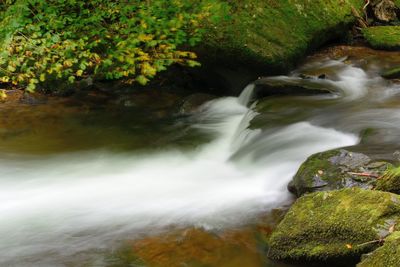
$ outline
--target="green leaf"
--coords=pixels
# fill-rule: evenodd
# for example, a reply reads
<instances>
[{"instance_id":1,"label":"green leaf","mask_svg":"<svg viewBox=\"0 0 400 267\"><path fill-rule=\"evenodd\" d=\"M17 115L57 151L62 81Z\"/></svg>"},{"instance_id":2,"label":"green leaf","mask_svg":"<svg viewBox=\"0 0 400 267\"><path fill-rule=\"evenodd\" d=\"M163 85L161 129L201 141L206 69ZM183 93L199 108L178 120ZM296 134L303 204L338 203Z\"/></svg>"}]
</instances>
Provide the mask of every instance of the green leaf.
<instances>
[{"instance_id":1,"label":"green leaf","mask_svg":"<svg viewBox=\"0 0 400 267\"><path fill-rule=\"evenodd\" d=\"M146 85L147 84L149 80L144 76L142 75L140 75L136 77L136 81L140 84L142 85Z\"/></svg>"}]
</instances>

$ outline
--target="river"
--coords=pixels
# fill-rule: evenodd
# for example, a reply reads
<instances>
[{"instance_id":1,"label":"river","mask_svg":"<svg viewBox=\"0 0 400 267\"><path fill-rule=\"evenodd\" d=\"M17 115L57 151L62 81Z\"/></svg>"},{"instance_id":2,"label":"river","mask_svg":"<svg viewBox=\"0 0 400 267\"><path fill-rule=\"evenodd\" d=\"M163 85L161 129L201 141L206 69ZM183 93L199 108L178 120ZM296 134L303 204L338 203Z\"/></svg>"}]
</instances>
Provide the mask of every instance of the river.
<instances>
[{"instance_id":1,"label":"river","mask_svg":"<svg viewBox=\"0 0 400 267\"><path fill-rule=\"evenodd\" d=\"M287 82L302 82L301 75L310 75L311 82L325 88L333 88L335 93L304 96L275 96L254 102L250 101L254 87L251 83L239 97L221 97L205 103L191 116L165 116L160 120L154 111L138 112L138 108L110 110L103 108L79 108L79 112L52 112L37 107L18 110L0 108L4 120L0 129L0 266L65 266L75 255L87 254L87 258L98 257L99 252L115 249L121 242L159 234L172 226L179 228L195 227L209 231L239 228L252 223L263 214L291 203L294 199L287 190L287 185L303 161L313 153L362 143L365 150L373 150L377 157L386 155L385 147L397 148L400 143L400 85L383 79L378 73L390 64L376 56L369 58L312 58L289 75L271 78ZM360 140L366 129L375 129L375 134L367 140ZM322 73L326 75L325 79L312 78ZM97 261L97 266L108 265ZM75 105L66 110L76 109ZM14 124L12 118L19 121Z\"/></svg>"}]
</instances>

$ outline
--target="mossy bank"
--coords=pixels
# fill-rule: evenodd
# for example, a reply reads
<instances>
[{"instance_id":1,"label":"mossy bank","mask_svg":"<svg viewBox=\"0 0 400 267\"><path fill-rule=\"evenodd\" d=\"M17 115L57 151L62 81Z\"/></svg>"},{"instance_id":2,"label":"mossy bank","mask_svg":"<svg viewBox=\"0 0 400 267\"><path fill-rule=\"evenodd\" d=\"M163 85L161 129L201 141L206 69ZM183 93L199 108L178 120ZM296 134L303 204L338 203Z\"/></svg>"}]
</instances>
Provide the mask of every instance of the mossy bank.
<instances>
[{"instance_id":1,"label":"mossy bank","mask_svg":"<svg viewBox=\"0 0 400 267\"><path fill-rule=\"evenodd\" d=\"M400 50L400 26L375 26L377 27L372 27L364 29L363 33L366 40L370 46L376 49L393 50Z\"/></svg>"},{"instance_id":2,"label":"mossy bank","mask_svg":"<svg viewBox=\"0 0 400 267\"><path fill-rule=\"evenodd\" d=\"M203 68L209 76L211 70L225 83L240 92L245 84L261 75L283 73L293 68L298 61L310 51L330 41L343 37L355 20L351 9L361 10L364 1L358 0L306 0L265 0L261 1L253 0L233 1L229 3L230 9L230 17L217 24L210 26L201 45L196 49L203 64Z\"/></svg>"}]
</instances>

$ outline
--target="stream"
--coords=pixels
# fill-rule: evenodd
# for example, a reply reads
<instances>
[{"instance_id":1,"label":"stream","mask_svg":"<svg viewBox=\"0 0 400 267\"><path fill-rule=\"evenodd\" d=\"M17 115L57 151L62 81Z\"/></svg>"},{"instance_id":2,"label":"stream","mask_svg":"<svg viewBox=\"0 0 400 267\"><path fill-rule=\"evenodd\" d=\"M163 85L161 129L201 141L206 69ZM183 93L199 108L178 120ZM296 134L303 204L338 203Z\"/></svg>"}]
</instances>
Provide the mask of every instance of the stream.
<instances>
[{"instance_id":1,"label":"stream","mask_svg":"<svg viewBox=\"0 0 400 267\"><path fill-rule=\"evenodd\" d=\"M400 145L400 85L381 78L380 71L399 62L382 59L380 54L366 56L361 55L331 58L327 55L311 58L289 75L270 78L285 82L303 83L302 75L309 75L308 81L322 88L331 88L335 93L304 96L277 95L251 102L254 85L250 84L239 97L221 97L205 103L192 116L177 116L172 112L160 115L166 108L162 107L146 110L140 105L111 109L99 106L67 105L63 108L48 107L40 104L34 107L4 108L0 106L0 266L108 266L105 260L99 260L104 251L116 250L125 240L135 240L160 234L171 228L200 228L210 232L241 228L254 223L257 219L275 209L290 205L294 197L287 191L287 185L303 161L314 153L341 147L358 145L362 151L367 151L379 158L389 158ZM325 79L314 78L321 74L327 75ZM373 135L364 136L367 130L373 131ZM279 266L264 262L261 266Z\"/></svg>"}]
</instances>

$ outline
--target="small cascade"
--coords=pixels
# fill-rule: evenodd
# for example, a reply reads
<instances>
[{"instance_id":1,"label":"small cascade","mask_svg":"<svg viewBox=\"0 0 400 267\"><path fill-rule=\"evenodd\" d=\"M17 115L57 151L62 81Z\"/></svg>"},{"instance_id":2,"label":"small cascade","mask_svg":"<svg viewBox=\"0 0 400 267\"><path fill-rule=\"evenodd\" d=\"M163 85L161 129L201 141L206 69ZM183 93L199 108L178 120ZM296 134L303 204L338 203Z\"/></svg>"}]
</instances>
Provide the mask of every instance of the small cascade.
<instances>
[{"instance_id":1,"label":"small cascade","mask_svg":"<svg viewBox=\"0 0 400 267\"><path fill-rule=\"evenodd\" d=\"M253 83L251 83L244 88L242 92L238 98L239 105L240 104L244 106L248 106L249 105L254 93L255 88L255 84Z\"/></svg>"}]
</instances>

